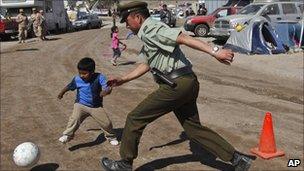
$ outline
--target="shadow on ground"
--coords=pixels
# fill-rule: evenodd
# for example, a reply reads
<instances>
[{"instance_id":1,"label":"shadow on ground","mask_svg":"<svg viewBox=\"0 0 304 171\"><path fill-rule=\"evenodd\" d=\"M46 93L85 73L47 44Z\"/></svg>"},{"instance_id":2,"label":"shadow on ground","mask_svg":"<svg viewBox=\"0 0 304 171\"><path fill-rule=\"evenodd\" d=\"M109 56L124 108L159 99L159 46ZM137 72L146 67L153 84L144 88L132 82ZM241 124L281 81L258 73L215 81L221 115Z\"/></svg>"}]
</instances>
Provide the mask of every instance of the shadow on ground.
<instances>
[{"instance_id":1,"label":"shadow on ground","mask_svg":"<svg viewBox=\"0 0 304 171\"><path fill-rule=\"evenodd\" d=\"M69 151L73 151L77 150L81 148L85 148L95 146L101 144L106 141L106 138L104 137L104 133L101 133L94 141L85 143L78 144L71 147L69 147ZM118 141L121 141L121 139L123 128L116 128L118 129L114 129L115 134L117 137ZM86 131L100 130L101 129L90 129Z\"/></svg>"},{"instance_id":2,"label":"shadow on ground","mask_svg":"<svg viewBox=\"0 0 304 171\"><path fill-rule=\"evenodd\" d=\"M5 54L19 52L26 52L35 51L39 51L39 49L35 48L28 48L24 49L19 49L6 51L0 52L0 54Z\"/></svg>"},{"instance_id":3,"label":"shadow on ground","mask_svg":"<svg viewBox=\"0 0 304 171\"><path fill-rule=\"evenodd\" d=\"M163 169L168 166L174 164L179 164L191 162L199 162L204 165L206 165L215 169L225 171L233 171L234 167L231 165L215 159L218 158L212 154L204 149L198 144L191 141L189 141L189 145L191 153L193 154L190 154L179 156L164 158L158 159L147 163L137 168L136 171L152 171L160 169ZM188 140L188 139L186 135L183 131L180 135L180 139L175 140L166 144L152 147L148 150L152 150L155 148L159 148L167 146L174 145L181 143Z\"/></svg>"},{"instance_id":4,"label":"shadow on ground","mask_svg":"<svg viewBox=\"0 0 304 171\"><path fill-rule=\"evenodd\" d=\"M123 62L118 64L118 66L123 65L133 65L137 62L133 61L126 61L128 62Z\"/></svg>"},{"instance_id":5,"label":"shadow on ground","mask_svg":"<svg viewBox=\"0 0 304 171\"><path fill-rule=\"evenodd\" d=\"M30 48L26 49L18 49L15 51L39 51L39 49L35 48Z\"/></svg>"},{"instance_id":6,"label":"shadow on ground","mask_svg":"<svg viewBox=\"0 0 304 171\"><path fill-rule=\"evenodd\" d=\"M54 171L58 169L59 165L56 163L47 163L39 165L38 165L32 168L30 171Z\"/></svg>"},{"instance_id":7,"label":"shadow on ground","mask_svg":"<svg viewBox=\"0 0 304 171\"><path fill-rule=\"evenodd\" d=\"M60 40L62 38L58 38L54 37L56 38L48 38L44 41L53 41Z\"/></svg>"},{"instance_id":8,"label":"shadow on ground","mask_svg":"<svg viewBox=\"0 0 304 171\"><path fill-rule=\"evenodd\" d=\"M218 39L214 39L212 42L217 45L224 46L226 43L228 39L220 38L216 38Z\"/></svg>"}]
</instances>

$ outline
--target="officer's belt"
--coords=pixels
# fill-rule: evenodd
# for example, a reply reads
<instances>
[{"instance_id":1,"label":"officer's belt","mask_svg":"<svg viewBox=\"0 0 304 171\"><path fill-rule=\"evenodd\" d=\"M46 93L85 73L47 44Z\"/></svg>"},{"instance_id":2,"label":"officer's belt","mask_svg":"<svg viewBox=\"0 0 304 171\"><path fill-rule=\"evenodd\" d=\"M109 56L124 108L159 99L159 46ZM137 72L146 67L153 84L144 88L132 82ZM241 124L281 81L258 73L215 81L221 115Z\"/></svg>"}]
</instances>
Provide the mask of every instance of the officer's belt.
<instances>
[{"instance_id":1,"label":"officer's belt","mask_svg":"<svg viewBox=\"0 0 304 171\"><path fill-rule=\"evenodd\" d=\"M185 75L192 74L193 72L190 66L186 66L181 68L176 69L169 73L164 73L156 69L153 70L157 70L157 72L153 71L155 72L152 71L153 75L154 78L157 83L163 83L167 84L171 86L175 86L177 84L174 81L174 79ZM162 77L164 78L161 78Z\"/></svg>"},{"instance_id":2,"label":"officer's belt","mask_svg":"<svg viewBox=\"0 0 304 171\"><path fill-rule=\"evenodd\" d=\"M166 74L165 72L165 75L171 79L175 79L181 76L186 75L193 73L192 68L193 67L187 66L184 67L176 69L171 72Z\"/></svg>"}]
</instances>

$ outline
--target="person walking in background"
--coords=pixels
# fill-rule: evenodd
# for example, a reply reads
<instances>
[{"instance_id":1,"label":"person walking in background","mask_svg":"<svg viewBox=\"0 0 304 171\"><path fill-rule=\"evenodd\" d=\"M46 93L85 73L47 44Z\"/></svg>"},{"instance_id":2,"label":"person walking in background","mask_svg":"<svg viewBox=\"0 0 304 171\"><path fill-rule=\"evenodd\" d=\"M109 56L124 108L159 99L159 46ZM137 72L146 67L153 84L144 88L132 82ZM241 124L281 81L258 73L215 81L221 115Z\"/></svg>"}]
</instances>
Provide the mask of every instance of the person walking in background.
<instances>
[{"instance_id":1,"label":"person walking in background","mask_svg":"<svg viewBox=\"0 0 304 171\"><path fill-rule=\"evenodd\" d=\"M126 45L119 40L118 33L119 31L117 26L113 26L111 29L111 36L112 40L111 47L113 51L113 57L111 61L112 65L115 66L117 65L117 57L118 59L121 55L121 51L119 47L119 44L122 44L126 49Z\"/></svg>"},{"instance_id":2,"label":"person walking in background","mask_svg":"<svg viewBox=\"0 0 304 171\"><path fill-rule=\"evenodd\" d=\"M190 16L190 14L189 9L186 9L185 12L185 16L186 18Z\"/></svg>"},{"instance_id":3,"label":"person walking in background","mask_svg":"<svg viewBox=\"0 0 304 171\"><path fill-rule=\"evenodd\" d=\"M205 4L201 4L200 3L199 8L197 12L197 15L206 15L207 14L207 10L205 6Z\"/></svg>"},{"instance_id":4,"label":"person walking in background","mask_svg":"<svg viewBox=\"0 0 304 171\"><path fill-rule=\"evenodd\" d=\"M189 11L189 15L191 16L195 15L195 12L194 11L190 6Z\"/></svg>"},{"instance_id":5,"label":"person walking in background","mask_svg":"<svg viewBox=\"0 0 304 171\"><path fill-rule=\"evenodd\" d=\"M252 161L257 157L243 154L238 151L229 143L216 132L205 126L200 123L197 101L199 90L199 83L196 75L192 69L192 64L188 59L179 46L184 45L208 54L220 62L229 65L233 62L234 54L230 49L221 49L216 46L212 46L202 41L182 33L181 28L171 28L165 24L152 19L149 12L146 2L141 2L135 1L119 6L121 14L121 23L126 22L126 27L134 32L139 38L144 43L139 55L141 62L135 69L121 77L109 79L108 86L120 86L128 82L138 78L150 71L151 71L156 81L159 85L157 89L150 94L133 110L127 116L125 126L123 132L120 149L120 154L121 160L115 160L104 157L101 160L101 166L108 171L131 171L134 159L138 157L138 146L144 130L148 125L162 116L170 112L173 112L186 133L190 140L199 144L199 145L224 161L229 162L234 166L237 171L241 171L248 170Z\"/></svg>"},{"instance_id":6,"label":"person walking in background","mask_svg":"<svg viewBox=\"0 0 304 171\"><path fill-rule=\"evenodd\" d=\"M19 33L18 36L19 42L17 43L25 43L25 40L27 36L27 28L29 21L28 23L28 19L26 15L25 14L23 9L19 9L19 13L16 18L16 22L18 23L18 29Z\"/></svg>"},{"instance_id":7,"label":"person walking in background","mask_svg":"<svg viewBox=\"0 0 304 171\"><path fill-rule=\"evenodd\" d=\"M171 21L172 14L171 13L168 9L166 4L163 4L162 6L163 8L160 12L160 18L162 22L168 25L170 25Z\"/></svg>"},{"instance_id":8,"label":"person walking in background","mask_svg":"<svg viewBox=\"0 0 304 171\"><path fill-rule=\"evenodd\" d=\"M117 14L116 9L114 9L112 15L112 20L113 26L116 26L116 20Z\"/></svg>"},{"instance_id":9,"label":"person walking in background","mask_svg":"<svg viewBox=\"0 0 304 171\"><path fill-rule=\"evenodd\" d=\"M58 139L61 143L65 143L73 139L74 134L79 127L81 123L86 117L90 116L96 120L104 132L105 138L109 141L111 145L118 145L119 143L114 133L112 123L108 116L103 107L103 97L111 93L111 87L107 87L107 80L105 76L101 73L95 73L95 61L92 59L87 57L81 59L78 63L77 67L78 69L79 75L75 76L71 82L58 94L58 99L62 99L64 94L68 91L72 91L77 90L76 99L74 105L73 114L71 115L65 131L64 131L62 136Z\"/></svg>"}]
</instances>

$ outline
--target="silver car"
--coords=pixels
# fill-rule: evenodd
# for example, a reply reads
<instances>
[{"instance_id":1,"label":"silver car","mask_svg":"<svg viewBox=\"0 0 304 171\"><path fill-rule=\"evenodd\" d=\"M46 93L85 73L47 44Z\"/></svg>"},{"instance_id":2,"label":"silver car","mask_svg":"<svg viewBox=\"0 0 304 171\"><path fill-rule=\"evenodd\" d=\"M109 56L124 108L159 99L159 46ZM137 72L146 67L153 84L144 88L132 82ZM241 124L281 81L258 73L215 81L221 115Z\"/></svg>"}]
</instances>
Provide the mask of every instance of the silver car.
<instances>
[{"instance_id":1,"label":"silver car","mask_svg":"<svg viewBox=\"0 0 304 171\"><path fill-rule=\"evenodd\" d=\"M76 30L84 29L99 28L102 26L102 20L95 14L85 14L83 15L79 15L76 20L72 22L73 28Z\"/></svg>"},{"instance_id":2,"label":"silver car","mask_svg":"<svg viewBox=\"0 0 304 171\"><path fill-rule=\"evenodd\" d=\"M270 3L252 3L246 6L242 9L235 15L232 15L225 17L220 18L215 21L214 27L211 28L210 33L213 37L222 38L229 38L231 31L233 31L238 24L242 24L243 25L249 23L251 19L261 16L265 17L268 21L272 23L293 22L299 22L303 17L303 3L299 2L274 2Z\"/></svg>"}]
</instances>

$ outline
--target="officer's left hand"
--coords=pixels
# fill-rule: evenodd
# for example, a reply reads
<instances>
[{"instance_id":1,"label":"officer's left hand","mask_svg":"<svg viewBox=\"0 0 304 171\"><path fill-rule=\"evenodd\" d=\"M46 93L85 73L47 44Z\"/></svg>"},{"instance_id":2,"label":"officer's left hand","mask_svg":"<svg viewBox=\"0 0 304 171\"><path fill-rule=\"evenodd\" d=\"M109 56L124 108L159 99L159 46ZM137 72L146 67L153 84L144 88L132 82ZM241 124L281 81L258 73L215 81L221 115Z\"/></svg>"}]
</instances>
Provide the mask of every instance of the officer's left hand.
<instances>
[{"instance_id":1,"label":"officer's left hand","mask_svg":"<svg viewBox=\"0 0 304 171\"><path fill-rule=\"evenodd\" d=\"M213 55L218 61L227 65L229 65L233 62L234 56L234 52L233 54L232 50L228 49L221 49Z\"/></svg>"}]
</instances>

